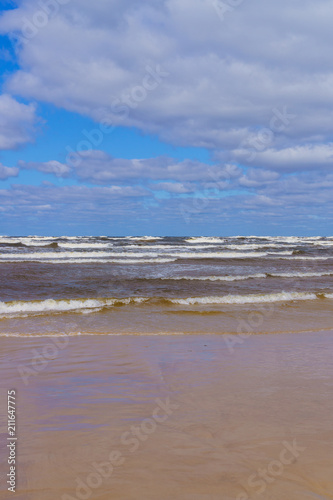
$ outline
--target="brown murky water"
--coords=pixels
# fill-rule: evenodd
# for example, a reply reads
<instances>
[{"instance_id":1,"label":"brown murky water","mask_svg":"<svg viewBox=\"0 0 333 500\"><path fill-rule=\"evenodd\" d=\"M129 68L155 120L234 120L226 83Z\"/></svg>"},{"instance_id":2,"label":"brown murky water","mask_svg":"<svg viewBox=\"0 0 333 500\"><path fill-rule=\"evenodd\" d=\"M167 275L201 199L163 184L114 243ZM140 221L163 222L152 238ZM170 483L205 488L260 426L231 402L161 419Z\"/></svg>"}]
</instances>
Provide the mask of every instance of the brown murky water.
<instances>
[{"instance_id":1,"label":"brown murky water","mask_svg":"<svg viewBox=\"0 0 333 500\"><path fill-rule=\"evenodd\" d=\"M222 335L111 336L77 336L59 340L44 337L0 338L1 409L0 413L1 473L5 473L7 427L5 406L7 389L17 389L18 419L18 469L17 500L67 500L71 499L126 500L211 500L286 499L333 499L333 330L312 333L253 335L230 345ZM2 475L0 499L11 498Z\"/></svg>"}]
</instances>

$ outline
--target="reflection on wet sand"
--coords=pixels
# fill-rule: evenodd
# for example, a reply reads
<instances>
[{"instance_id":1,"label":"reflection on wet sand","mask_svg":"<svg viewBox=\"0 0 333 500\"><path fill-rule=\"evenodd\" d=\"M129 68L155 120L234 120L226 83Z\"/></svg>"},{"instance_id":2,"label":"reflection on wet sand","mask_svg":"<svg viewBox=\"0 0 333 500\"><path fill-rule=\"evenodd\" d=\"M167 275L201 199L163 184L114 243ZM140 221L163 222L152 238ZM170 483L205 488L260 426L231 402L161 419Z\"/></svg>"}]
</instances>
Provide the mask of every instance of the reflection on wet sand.
<instances>
[{"instance_id":1,"label":"reflection on wet sand","mask_svg":"<svg viewBox=\"0 0 333 500\"><path fill-rule=\"evenodd\" d=\"M91 499L206 500L263 498L297 500L305 498L333 498L332 468L333 464L333 399L332 332L308 333L253 336L235 347L231 354L223 336L83 336L70 338L67 346L53 359L51 355L43 370L37 371L24 381L17 368L31 366L31 359L51 342L49 338L1 338L1 379L2 395L7 392L9 382L18 391L19 459L17 500ZM5 444L6 434L5 410L1 408L1 442ZM5 482L2 478L0 498L8 498Z\"/></svg>"}]
</instances>

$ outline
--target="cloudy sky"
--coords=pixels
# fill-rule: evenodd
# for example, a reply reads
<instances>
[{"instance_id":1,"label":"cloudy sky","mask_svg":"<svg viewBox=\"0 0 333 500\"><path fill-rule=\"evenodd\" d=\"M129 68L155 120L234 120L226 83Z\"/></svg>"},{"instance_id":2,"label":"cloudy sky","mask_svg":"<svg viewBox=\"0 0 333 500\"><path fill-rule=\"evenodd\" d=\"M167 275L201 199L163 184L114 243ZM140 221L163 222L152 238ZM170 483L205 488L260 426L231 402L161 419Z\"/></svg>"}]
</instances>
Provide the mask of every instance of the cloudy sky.
<instances>
[{"instance_id":1,"label":"cloudy sky","mask_svg":"<svg viewBox=\"0 0 333 500\"><path fill-rule=\"evenodd\" d=\"M207 235L258 234L287 235L332 235L333 175L333 109L332 32L333 4L331 0L125 0L3 0L0 21L0 205L2 234L124 235L128 234Z\"/></svg>"}]
</instances>

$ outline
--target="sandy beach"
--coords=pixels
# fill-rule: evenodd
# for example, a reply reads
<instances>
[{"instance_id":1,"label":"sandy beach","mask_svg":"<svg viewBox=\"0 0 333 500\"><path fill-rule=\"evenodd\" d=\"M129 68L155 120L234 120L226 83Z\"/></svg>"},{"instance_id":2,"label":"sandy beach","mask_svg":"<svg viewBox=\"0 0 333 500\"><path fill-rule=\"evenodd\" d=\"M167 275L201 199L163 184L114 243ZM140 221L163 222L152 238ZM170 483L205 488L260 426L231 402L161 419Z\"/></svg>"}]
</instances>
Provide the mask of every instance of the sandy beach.
<instances>
[{"instance_id":1,"label":"sandy beach","mask_svg":"<svg viewBox=\"0 0 333 500\"><path fill-rule=\"evenodd\" d=\"M0 500L287 500L333 500L333 94L332 89L333 1L215 0L2 0L0 11Z\"/></svg>"},{"instance_id":2,"label":"sandy beach","mask_svg":"<svg viewBox=\"0 0 333 500\"><path fill-rule=\"evenodd\" d=\"M332 468L333 464L333 365L332 360L333 330L292 334L253 335L236 343L232 350L224 335L170 335L120 336L110 335L63 337L1 338L1 401L4 402L8 389L16 388L19 457L16 500L67 500L71 499L128 500L136 499L161 500L243 500L260 498L298 500L307 498L320 499L333 498ZM5 462L7 431L5 409L1 408L1 460ZM8 499L5 482L2 477L0 498Z\"/></svg>"}]
</instances>

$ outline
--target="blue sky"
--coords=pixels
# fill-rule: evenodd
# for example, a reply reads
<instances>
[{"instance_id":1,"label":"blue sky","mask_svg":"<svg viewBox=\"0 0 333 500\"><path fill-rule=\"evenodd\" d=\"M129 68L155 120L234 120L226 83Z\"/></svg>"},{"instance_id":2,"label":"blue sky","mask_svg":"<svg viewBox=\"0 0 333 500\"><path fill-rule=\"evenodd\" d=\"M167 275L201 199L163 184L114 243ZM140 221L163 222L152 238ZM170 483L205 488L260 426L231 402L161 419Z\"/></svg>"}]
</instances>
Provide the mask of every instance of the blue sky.
<instances>
[{"instance_id":1,"label":"blue sky","mask_svg":"<svg viewBox=\"0 0 333 500\"><path fill-rule=\"evenodd\" d=\"M333 81L331 58L333 5L329 0L283 1L244 0L236 3L230 0L121 0L101 0L92 4L89 0L9 0L3 3L0 18L0 234L83 235L103 234L212 235L256 234L289 235L332 235Z\"/></svg>"}]
</instances>

